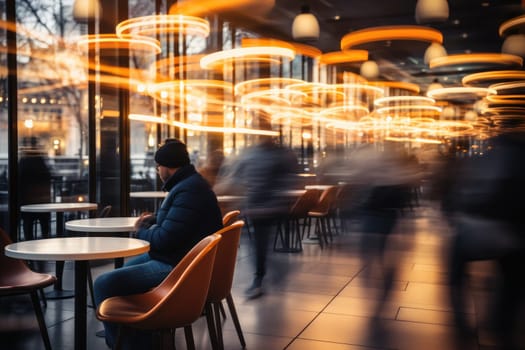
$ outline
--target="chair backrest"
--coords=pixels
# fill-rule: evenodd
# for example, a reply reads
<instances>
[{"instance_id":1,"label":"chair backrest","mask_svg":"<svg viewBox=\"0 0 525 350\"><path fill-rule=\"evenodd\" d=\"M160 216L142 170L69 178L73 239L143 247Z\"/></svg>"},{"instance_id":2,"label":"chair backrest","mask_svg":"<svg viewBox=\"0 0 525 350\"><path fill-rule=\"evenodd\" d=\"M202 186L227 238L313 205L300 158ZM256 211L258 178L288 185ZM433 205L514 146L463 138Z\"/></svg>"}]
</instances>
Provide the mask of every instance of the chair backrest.
<instances>
[{"instance_id":1,"label":"chair backrest","mask_svg":"<svg viewBox=\"0 0 525 350\"><path fill-rule=\"evenodd\" d=\"M337 198L338 190L338 186L332 186L323 190L319 199L317 203L311 210L317 212L328 214L333 207L335 207Z\"/></svg>"},{"instance_id":2,"label":"chair backrest","mask_svg":"<svg viewBox=\"0 0 525 350\"><path fill-rule=\"evenodd\" d=\"M5 255L5 246L12 243L10 238L5 231L0 228L0 295L6 295L29 292L31 290L37 288L42 288L52 284L57 280L55 276L33 272L23 260L12 258Z\"/></svg>"},{"instance_id":3,"label":"chair backrest","mask_svg":"<svg viewBox=\"0 0 525 350\"><path fill-rule=\"evenodd\" d=\"M137 316L133 323L139 328L152 329L178 328L192 323L200 317L206 301L218 244L221 239L221 235L213 234L206 237L196 244L174 268L161 284L150 291L140 295L141 299L151 306L148 310L141 315ZM100 307L104 306L103 302Z\"/></svg>"},{"instance_id":4,"label":"chair backrest","mask_svg":"<svg viewBox=\"0 0 525 350\"><path fill-rule=\"evenodd\" d=\"M230 225L235 222L240 214L240 211L238 210L233 210L226 213L225 213L222 219L223 227Z\"/></svg>"},{"instance_id":5,"label":"chair backrest","mask_svg":"<svg viewBox=\"0 0 525 350\"><path fill-rule=\"evenodd\" d=\"M290 216L300 218L306 217L308 213L318 202L321 192L320 190L316 189L308 189L300 196L292 206L290 210Z\"/></svg>"},{"instance_id":6,"label":"chair backrest","mask_svg":"<svg viewBox=\"0 0 525 350\"><path fill-rule=\"evenodd\" d=\"M13 281L18 280L18 276L30 269L23 260L15 259L9 257L5 255L5 246L12 243L10 238L5 231L0 228L0 292L5 288L10 289L13 285Z\"/></svg>"},{"instance_id":7,"label":"chair backrest","mask_svg":"<svg viewBox=\"0 0 525 350\"><path fill-rule=\"evenodd\" d=\"M99 218L103 218L108 217L112 209L112 206L110 205L106 205L100 212L98 215Z\"/></svg>"},{"instance_id":8,"label":"chair backrest","mask_svg":"<svg viewBox=\"0 0 525 350\"><path fill-rule=\"evenodd\" d=\"M228 296L231 292L237 255L242 229L244 225L244 221L236 221L236 222L219 230L216 234L220 235L222 238L218 246L209 290L207 300L210 302L217 302L222 300Z\"/></svg>"}]
</instances>

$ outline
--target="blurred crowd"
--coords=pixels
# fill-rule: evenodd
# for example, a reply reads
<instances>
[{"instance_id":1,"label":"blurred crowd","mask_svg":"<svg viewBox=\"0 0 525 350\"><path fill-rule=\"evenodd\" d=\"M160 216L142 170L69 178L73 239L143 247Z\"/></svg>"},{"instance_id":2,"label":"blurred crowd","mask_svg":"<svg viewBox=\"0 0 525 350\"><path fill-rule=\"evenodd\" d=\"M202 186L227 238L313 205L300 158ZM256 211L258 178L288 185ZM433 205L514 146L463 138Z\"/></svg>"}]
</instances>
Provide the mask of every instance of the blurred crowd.
<instances>
[{"instance_id":1,"label":"blurred crowd","mask_svg":"<svg viewBox=\"0 0 525 350\"><path fill-rule=\"evenodd\" d=\"M368 273L381 277L380 300L374 310L374 320L379 319L384 305L389 298L394 282L399 279L398 273L403 254L410 250L411 236L417 233L413 221L422 202L441 211L437 228L443 231L443 237L448 237L443 258L447 271L449 286L449 298L458 332L458 339L470 339L478 326L466 318L465 298L472 290L468 282L468 264L475 261L486 261L495 264L494 274L490 276L491 295L483 326L489 328L507 350L520 348L516 339L523 301L525 261L521 202L525 196L524 134L519 129L497 135L485 141L487 151L472 155L446 151L455 149L443 147L429 161L421 162L415 152L409 152L402 143L388 142L360 146L344 155L339 154L326 158L318 164L314 183L336 185L346 188L338 202L338 215L342 229L347 218L356 223L361 236L360 247L361 255L371 266ZM241 209L254 220L257 257L255 279L251 288L260 287L265 271L265 254L268 238L284 205L277 195L287 189L304 188L304 179L298 177L297 160L292 153L268 140L246 150L240 157L225 160L218 171L218 178L214 180L216 192L220 194L236 194L246 196ZM379 325L375 324L370 328L377 331ZM263 294L258 288L256 295Z\"/></svg>"}]
</instances>

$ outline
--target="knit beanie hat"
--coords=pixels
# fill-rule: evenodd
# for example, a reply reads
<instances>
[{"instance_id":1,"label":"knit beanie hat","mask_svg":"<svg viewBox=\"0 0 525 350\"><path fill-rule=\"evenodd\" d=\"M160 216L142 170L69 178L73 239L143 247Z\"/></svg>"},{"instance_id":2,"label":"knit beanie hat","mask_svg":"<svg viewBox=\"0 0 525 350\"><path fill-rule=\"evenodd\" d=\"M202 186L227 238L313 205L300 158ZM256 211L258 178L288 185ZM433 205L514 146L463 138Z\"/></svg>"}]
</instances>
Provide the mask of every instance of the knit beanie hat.
<instances>
[{"instance_id":1,"label":"knit beanie hat","mask_svg":"<svg viewBox=\"0 0 525 350\"><path fill-rule=\"evenodd\" d=\"M190 164L189 155L185 144L177 139L167 139L163 145L156 151L154 159L157 164L170 168L177 168L186 165Z\"/></svg>"}]
</instances>

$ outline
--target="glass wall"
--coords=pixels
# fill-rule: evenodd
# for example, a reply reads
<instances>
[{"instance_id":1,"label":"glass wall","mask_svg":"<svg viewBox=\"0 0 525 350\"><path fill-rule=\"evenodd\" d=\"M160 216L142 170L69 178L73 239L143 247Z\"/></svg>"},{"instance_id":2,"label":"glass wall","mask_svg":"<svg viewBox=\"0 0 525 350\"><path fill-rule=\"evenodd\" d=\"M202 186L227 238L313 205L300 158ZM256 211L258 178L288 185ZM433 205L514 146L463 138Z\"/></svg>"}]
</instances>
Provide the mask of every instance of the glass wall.
<instances>
[{"instance_id":1,"label":"glass wall","mask_svg":"<svg viewBox=\"0 0 525 350\"><path fill-rule=\"evenodd\" d=\"M7 51L6 32L5 28L0 28L0 110L0 227L7 229L8 225L8 155L8 122L7 99L7 78L8 74L7 63ZM0 18L5 21L5 11L2 11Z\"/></svg>"},{"instance_id":2,"label":"glass wall","mask_svg":"<svg viewBox=\"0 0 525 350\"><path fill-rule=\"evenodd\" d=\"M112 205L112 215L127 215L153 209L153 202L132 200L129 192L159 190L161 185L156 173L153 155L160 142L169 137L179 137L187 143L192 161L197 168L206 166L212 155L234 156L256 139L254 134L233 131L235 128L247 130L260 127L259 117L235 92L235 84L260 78L313 78L311 73L306 73L314 60L275 58L253 62L249 60L233 60L212 69L202 69L200 59L210 53L243 47L243 38L257 38L255 34L234 27L217 16L205 18L210 27L210 35L174 27L155 27L156 31L147 35L158 44L144 45L132 37L128 42L116 36L116 25L129 18L145 18L154 13L168 13L168 3L161 2L124 1L102 2L103 10L95 19L88 21L73 14L73 0L50 2L46 0L17 1L9 0L5 3L13 7L16 26L4 24L0 37L1 80L0 85L0 226L22 227L20 206L25 204L55 202L96 202L100 208ZM281 141L300 152L304 139L301 126L295 126L293 119L282 123L276 119L273 128L279 129ZM8 111L8 52L17 53L12 64L16 86L14 109ZM31 234L17 228L15 239L40 237L42 226L31 224ZM8 50L6 35L9 29L16 34L16 50ZM8 181L10 169L15 169L15 178ZM7 11L2 9L3 18L7 19Z\"/></svg>"}]
</instances>

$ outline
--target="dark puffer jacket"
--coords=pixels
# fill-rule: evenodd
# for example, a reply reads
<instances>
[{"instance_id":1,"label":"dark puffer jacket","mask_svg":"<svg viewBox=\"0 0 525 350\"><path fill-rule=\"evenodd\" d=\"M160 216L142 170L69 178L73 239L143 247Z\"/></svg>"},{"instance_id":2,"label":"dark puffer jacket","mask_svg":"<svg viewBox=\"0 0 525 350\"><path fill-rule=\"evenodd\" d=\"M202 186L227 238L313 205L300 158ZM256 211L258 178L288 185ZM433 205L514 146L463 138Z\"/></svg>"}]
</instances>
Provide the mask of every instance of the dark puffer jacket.
<instances>
[{"instance_id":1,"label":"dark puffer jacket","mask_svg":"<svg viewBox=\"0 0 525 350\"><path fill-rule=\"evenodd\" d=\"M163 190L169 191L156 215L156 223L148 228L142 228L137 231L137 237L150 242L150 256L154 259L168 263L175 266L193 246L206 236L212 234L222 228L222 216L214 193L207 182L195 169L193 165L186 165L177 170L164 184Z\"/></svg>"}]
</instances>

